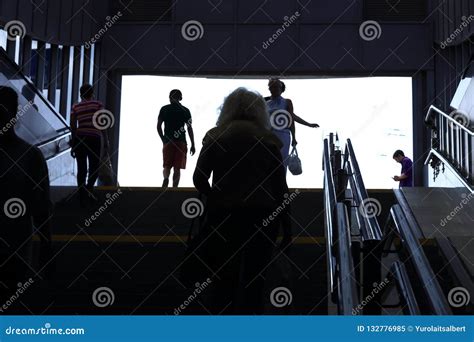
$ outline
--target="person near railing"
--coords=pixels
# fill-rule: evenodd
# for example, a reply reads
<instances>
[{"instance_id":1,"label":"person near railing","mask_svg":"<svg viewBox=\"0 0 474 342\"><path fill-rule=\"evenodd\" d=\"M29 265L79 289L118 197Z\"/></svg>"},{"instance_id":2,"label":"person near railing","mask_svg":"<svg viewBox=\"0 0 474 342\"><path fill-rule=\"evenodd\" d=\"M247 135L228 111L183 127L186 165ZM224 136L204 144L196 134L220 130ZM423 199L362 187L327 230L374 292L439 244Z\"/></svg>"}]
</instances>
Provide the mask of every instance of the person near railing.
<instances>
[{"instance_id":1,"label":"person near railing","mask_svg":"<svg viewBox=\"0 0 474 342\"><path fill-rule=\"evenodd\" d=\"M413 187L412 164L412 160L406 156L402 150L398 150L393 153L393 158L396 162L400 163L402 167L400 175L395 175L392 180L399 182L399 187Z\"/></svg>"}]
</instances>

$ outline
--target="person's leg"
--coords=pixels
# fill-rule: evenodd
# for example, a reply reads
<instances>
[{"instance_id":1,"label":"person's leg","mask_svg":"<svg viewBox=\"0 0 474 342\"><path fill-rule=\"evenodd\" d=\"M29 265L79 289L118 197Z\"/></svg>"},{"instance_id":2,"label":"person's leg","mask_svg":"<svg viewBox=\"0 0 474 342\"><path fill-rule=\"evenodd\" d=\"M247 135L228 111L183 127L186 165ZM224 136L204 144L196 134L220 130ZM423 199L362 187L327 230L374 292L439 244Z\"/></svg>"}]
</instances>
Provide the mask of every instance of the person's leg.
<instances>
[{"instance_id":1,"label":"person's leg","mask_svg":"<svg viewBox=\"0 0 474 342\"><path fill-rule=\"evenodd\" d=\"M89 138L86 145L87 147L87 155L89 166L89 175L87 183L87 187L88 191L92 193L95 184L99 174L101 146L101 139Z\"/></svg>"},{"instance_id":2,"label":"person's leg","mask_svg":"<svg viewBox=\"0 0 474 342\"><path fill-rule=\"evenodd\" d=\"M180 179L180 168L178 167L174 167L173 178L173 187L178 187Z\"/></svg>"},{"instance_id":3,"label":"person's leg","mask_svg":"<svg viewBox=\"0 0 474 342\"><path fill-rule=\"evenodd\" d=\"M79 194L79 198L81 206L85 206L86 195L86 191L85 186L87 174L87 155L85 151L84 142L80 141L75 150L77 166L77 182Z\"/></svg>"},{"instance_id":4,"label":"person's leg","mask_svg":"<svg viewBox=\"0 0 474 342\"><path fill-rule=\"evenodd\" d=\"M174 153L173 166L174 170L173 177L173 187L178 187L181 173L180 172L181 169L185 169L186 165L186 161L187 147L186 143L180 142L175 142L174 145Z\"/></svg>"},{"instance_id":5,"label":"person's leg","mask_svg":"<svg viewBox=\"0 0 474 342\"><path fill-rule=\"evenodd\" d=\"M163 180L162 187L166 188L167 187L168 187L169 182L169 178L171 170L172 159L172 147L171 143L167 143L163 145L163 151L162 149L163 155Z\"/></svg>"},{"instance_id":6,"label":"person's leg","mask_svg":"<svg viewBox=\"0 0 474 342\"><path fill-rule=\"evenodd\" d=\"M162 187L168 187L170 172L171 172L171 168L167 167L164 167L163 170L163 182Z\"/></svg>"}]
</instances>

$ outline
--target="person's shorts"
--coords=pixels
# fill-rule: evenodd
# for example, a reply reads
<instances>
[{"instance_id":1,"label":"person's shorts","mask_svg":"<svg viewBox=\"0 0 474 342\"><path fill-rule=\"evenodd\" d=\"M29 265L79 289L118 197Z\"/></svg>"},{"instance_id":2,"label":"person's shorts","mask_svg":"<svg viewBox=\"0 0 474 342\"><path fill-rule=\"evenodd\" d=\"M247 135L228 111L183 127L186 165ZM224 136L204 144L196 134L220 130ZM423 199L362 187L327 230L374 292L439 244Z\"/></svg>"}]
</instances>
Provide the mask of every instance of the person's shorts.
<instances>
[{"instance_id":1,"label":"person's shorts","mask_svg":"<svg viewBox=\"0 0 474 342\"><path fill-rule=\"evenodd\" d=\"M187 145L185 142L176 142L175 141L164 144L163 149L163 168L174 168L185 169L186 165Z\"/></svg>"}]
</instances>

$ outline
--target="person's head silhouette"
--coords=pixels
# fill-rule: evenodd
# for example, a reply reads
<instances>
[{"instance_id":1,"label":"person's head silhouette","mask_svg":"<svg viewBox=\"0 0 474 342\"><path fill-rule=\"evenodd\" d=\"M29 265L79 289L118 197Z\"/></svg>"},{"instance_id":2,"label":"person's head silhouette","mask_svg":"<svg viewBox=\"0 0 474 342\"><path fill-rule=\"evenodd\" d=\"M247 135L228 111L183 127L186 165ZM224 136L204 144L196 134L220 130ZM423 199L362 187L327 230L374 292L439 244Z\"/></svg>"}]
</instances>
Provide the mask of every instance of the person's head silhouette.
<instances>
[{"instance_id":1,"label":"person's head silhouette","mask_svg":"<svg viewBox=\"0 0 474 342\"><path fill-rule=\"evenodd\" d=\"M285 91L286 87L285 85L280 79L276 78L270 78L268 83L268 87L272 97L277 97L279 96Z\"/></svg>"},{"instance_id":2,"label":"person's head silhouette","mask_svg":"<svg viewBox=\"0 0 474 342\"><path fill-rule=\"evenodd\" d=\"M80 89L80 95L81 99L86 100L90 100L92 99L94 94L92 85L88 84L83 84Z\"/></svg>"},{"instance_id":3,"label":"person's head silhouette","mask_svg":"<svg viewBox=\"0 0 474 342\"><path fill-rule=\"evenodd\" d=\"M179 103L182 99L182 94L180 90L178 89L174 89L170 91L169 98L171 103Z\"/></svg>"},{"instance_id":4,"label":"person's head silhouette","mask_svg":"<svg viewBox=\"0 0 474 342\"><path fill-rule=\"evenodd\" d=\"M14 132L13 127L16 122L16 116L18 108L18 95L15 90L9 87L5 86L0 86L0 135L4 135L8 133L12 134Z\"/></svg>"}]
</instances>

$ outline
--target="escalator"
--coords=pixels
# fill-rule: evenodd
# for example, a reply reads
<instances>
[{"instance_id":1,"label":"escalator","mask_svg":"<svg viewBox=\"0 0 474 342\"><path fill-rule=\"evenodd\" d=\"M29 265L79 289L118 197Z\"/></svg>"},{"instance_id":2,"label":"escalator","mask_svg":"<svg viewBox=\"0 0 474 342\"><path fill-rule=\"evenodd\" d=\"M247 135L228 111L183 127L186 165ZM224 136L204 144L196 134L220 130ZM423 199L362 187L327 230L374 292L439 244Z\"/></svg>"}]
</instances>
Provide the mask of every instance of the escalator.
<instances>
[{"instance_id":1,"label":"escalator","mask_svg":"<svg viewBox=\"0 0 474 342\"><path fill-rule=\"evenodd\" d=\"M74 161L68 152L70 148L69 143L71 139L71 134L69 126L63 118L56 110L52 104L46 99L41 90L36 87L22 72L17 64L12 61L4 50L0 47L0 85L12 87L17 93L19 98L19 106L16 119L10 125L15 124L15 130L18 136L27 142L39 148L43 154L47 162L50 175L50 181L52 185L59 184L73 184Z\"/></svg>"}]
</instances>

